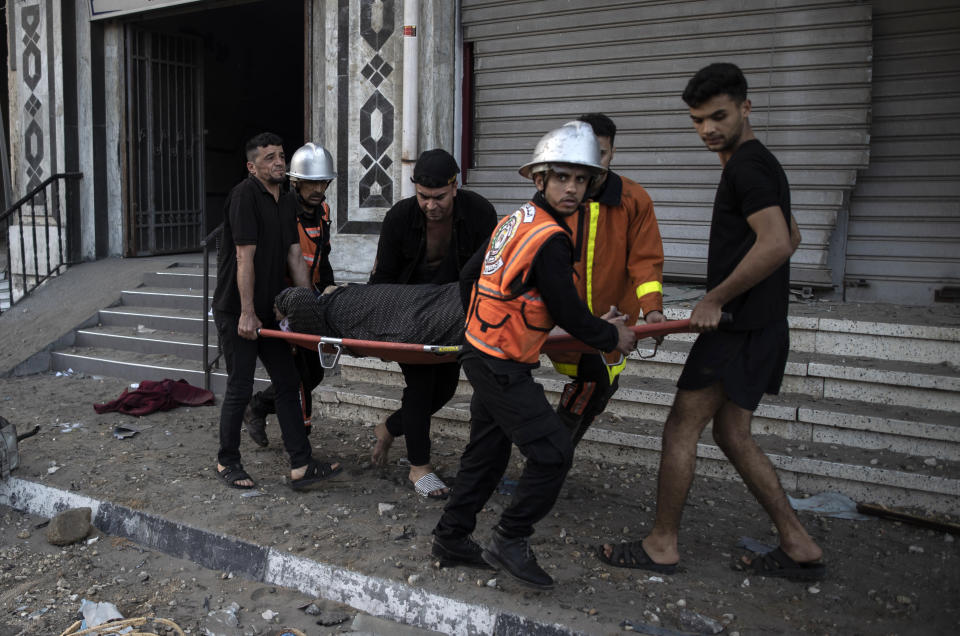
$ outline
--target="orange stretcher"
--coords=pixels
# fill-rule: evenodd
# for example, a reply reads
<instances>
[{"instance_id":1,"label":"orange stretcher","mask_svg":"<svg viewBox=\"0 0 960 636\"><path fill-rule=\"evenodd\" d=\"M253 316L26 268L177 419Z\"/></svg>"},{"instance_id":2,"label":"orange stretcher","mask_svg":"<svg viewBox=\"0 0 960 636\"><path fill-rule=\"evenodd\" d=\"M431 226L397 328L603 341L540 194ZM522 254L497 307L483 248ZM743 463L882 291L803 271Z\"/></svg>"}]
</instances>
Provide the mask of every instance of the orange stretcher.
<instances>
[{"instance_id":1,"label":"orange stretcher","mask_svg":"<svg viewBox=\"0 0 960 636\"><path fill-rule=\"evenodd\" d=\"M331 337L268 329L260 329L258 333L261 337L280 338L309 349L315 349L319 352L321 364L325 369L335 366L341 354L346 351L357 357L375 357L389 361L416 364L436 364L455 361L461 349L460 345L433 345L376 341ZM683 319L630 327L638 339L657 338L673 333L690 332L689 319ZM596 349L565 333L549 336L541 351L542 353L568 352L597 353Z\"/></svg>"}]
</instances>

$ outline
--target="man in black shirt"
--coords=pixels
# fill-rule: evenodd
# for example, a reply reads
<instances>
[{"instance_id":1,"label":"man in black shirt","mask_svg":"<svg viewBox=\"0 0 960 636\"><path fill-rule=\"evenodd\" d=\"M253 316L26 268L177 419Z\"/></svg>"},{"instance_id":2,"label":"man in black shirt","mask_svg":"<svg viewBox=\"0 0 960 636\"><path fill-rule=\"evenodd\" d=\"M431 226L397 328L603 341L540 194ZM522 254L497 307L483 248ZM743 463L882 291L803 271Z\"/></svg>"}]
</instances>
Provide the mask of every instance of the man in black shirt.
<instances>
[{"instance_id":1,"label":"man in black shirt","mask_svg":"<svg viewBox=\"0 0 960 636\"><path fill-rule=\"evenodd\" d=\"M452 156L441 148L423 152L415 165L413 177L417 195L399 201L385 215L370 283L443 284L457 281L462 267L472 255L486 243L497 221L496 211L486 199L478 194L457 188L458 165ZM417 493L427 498L446 499L450 489L433 472L430 462L430 417L453 396L459 381L460 366L457 362L431 365L400 364L406 384L400 408L375 428L376 442L372 457L375 464L386 464L388 449L396 436L404 435L410 464L409 478Z\"/></svg>"},{"instance_id":2,"label":"man in black shirt","mask_svg":"<svg viewBox=\"0 0 960 636\"><path fill-rule=\"evenodd\" d=\"M284 197L291 200L284 203L296 208L300 248L308 271L308 278L315 292L321 292L334 283L334 276L329 257L331 250L330 211L324 195L336 175L332 155L322 146L309 142L293 153L288 173L291 189ZM312 392L324 379L324 370L317 350L295 347L294 359L301 380L299 394L303 421L308 433L312 427ZM263 390L254 394L244 413L244 423L251 438L260 446L267 447L266 416L276 412L276 387L272 384Z\"/></svg>"},{"instance_id":3,"label":"man in black shirt","mask_svg":"<svg viewBox=\"0 0 960 636\"><path fill-rule=\"evenodd\" d=\"M310 282L298 240L294 201L280 196L280 187L285 177L285 158L280 137L270 133L263 133L251 139L245 147L249 177L232 189L227 199L222 242L219 253L217 286L213 298L214 317L229 376L220 414L220 446L218 454L217 475L231 488L251 489L256 485L242 466L239 447L244 410L251 397L257 357L262 361L276 389L276 408L285 448L290 457L292 486L294 490L304 490L341 471L341 466L314 460L300 414L298 394L299 376L288 344L282 340L257 337L260 327L277 328L273 308L274 298L284 288L287 272L297 286L310 287Z\"/></svg>"},{"instance_id":4,"label":"man in black shirt","mask_svg":"<svg viewBox=\"0 0 960 636\"><path fill-rule=\"evenodd\" d=\"M724 168L714 203L708 254L707 295L692 309L691 326L701 333L690 352L679 382L674 403L664 428L655 525L643 541L601 546L600 558L611 564L673 574L679 558L678 539L682 510L693 478L697 443L705 425L713 419L713 437L777 527L781 545L771 552L738 562L739 567L759 575L816 581L825 574L821 550L800 523L785 494L773 466L751 436L751 417L763 394L779 392L789 348L787 317L789 259L799 243L799 234L790 210L790 196L786 175L774 156L754 136L748 118L751 108L746 81L739 67L722 62L701 69L689 82L683 95L696 129L710 151L717 152ZM723 311L733 314L732 326L716 332Z\"/></svg>"}]
</instances>

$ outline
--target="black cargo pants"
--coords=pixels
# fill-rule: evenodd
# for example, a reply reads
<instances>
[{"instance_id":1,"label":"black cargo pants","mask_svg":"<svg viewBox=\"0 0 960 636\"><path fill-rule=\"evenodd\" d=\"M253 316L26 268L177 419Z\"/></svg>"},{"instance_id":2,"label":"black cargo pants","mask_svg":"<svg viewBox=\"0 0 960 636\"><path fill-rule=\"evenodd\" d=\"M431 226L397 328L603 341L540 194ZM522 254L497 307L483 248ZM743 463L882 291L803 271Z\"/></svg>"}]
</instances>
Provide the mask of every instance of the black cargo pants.
<instances>
[{"instance_id":1,"label":"black cargo pants","mask_svg":"<svg viewBox=\"0 0 960 636\"><path fill-rule=\"evenodd\" d=\"M473 388L470 439L462 457L449 501L434 532L441 540L468 536L475 528L477 515L491 496L507 467L513 443L517 446L527 460L510 506L501 514L498 530L506 537L527 537L533 534L533 525L547 515L554 505L572 461L573 448L570 436L546 398L542 387L533 380L529 366L500 360L490 363L486 357L477 354L462 359L463 368Z\"/></svg>"}]
</instances>

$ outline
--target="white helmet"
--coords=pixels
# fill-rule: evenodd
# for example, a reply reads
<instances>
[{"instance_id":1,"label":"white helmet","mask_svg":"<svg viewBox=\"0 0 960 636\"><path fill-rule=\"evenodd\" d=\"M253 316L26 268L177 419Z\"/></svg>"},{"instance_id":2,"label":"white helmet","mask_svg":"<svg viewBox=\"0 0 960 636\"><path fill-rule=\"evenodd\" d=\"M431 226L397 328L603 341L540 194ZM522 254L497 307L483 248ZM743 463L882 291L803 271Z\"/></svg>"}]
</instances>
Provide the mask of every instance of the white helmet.
<instances>
[{"instance_id":1,"label":"white helmet","mask_svg":"<svg viewBox=\"0 0 960 636\"><path fill-rule=\"evenodd\" d=\"M533 152L531 161L525 164L519 169L519 173L526 178L532 178L533 174L547 171L551 164L571 164L589 168L594 175L602 174L605 170L601 164L601 152L592 128L587 122L571 121L556 129L549 132L538 141Z\"/></svg>"},{"instance_id":2,"label":"white helmet","mask_svg":"<svg viewBox=\"0 0 960 636\"><path fill-rule=\"evenodd\" d=\"M308 142L294 153L290 161L288 175L291 179L311 181L332 181L336 176L333 160L329 152L321 146Z\"/></svg>"}]
</instances>

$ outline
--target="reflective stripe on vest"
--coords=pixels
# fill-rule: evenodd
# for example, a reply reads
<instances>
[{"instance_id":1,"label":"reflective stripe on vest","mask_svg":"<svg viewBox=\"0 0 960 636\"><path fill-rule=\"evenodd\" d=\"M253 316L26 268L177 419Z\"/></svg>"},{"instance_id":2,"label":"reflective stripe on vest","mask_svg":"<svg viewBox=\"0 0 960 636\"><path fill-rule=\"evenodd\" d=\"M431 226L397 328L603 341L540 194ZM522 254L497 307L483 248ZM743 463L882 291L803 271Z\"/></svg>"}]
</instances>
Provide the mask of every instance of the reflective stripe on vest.
<instances>
[{"instance_id":1,"label":"reflective stripe on vest","mask_svg":"<svg viewBox=\"0 0 960 636\"><path fill-rule=\"evenodd\" d=\"M556 371L571 378L577 377L578 371L578 363L571 363L551 361ZM608 375L609 381L611 385L616 377L625 369L627 361L626 357L621 354L620 360L616 364L605 363Z\"/></svg>"},{"instance_id":2,"label":"reflective stripe on vest","mask_svg":"<svg viewBox=\"0 0 960 636\"><path fill-rule=\"evenodd\" d=\"M638 299L650 293L662 293L662 283L658 281L648 281L650 282L643 283L636 288L636 295Z\"/></svg>"},{"instance_id":3,"label":"reflective stripe on vest","mask_svg":"<svg viewBox=\"0 0 960 636\"><path fill-rule=\"evenodd\" d=\"M591 313L593 313L592 294L593 269L596 245L596 238L600 207L598 202L591 202L589 206L589 219L587 231L586 248L585 278L586 286L586 303Z\"/></svg>"}]
</instances>

